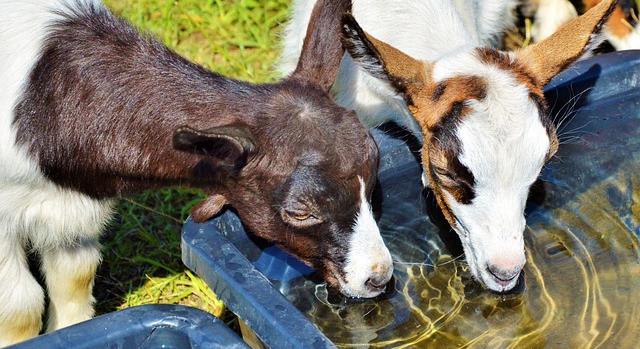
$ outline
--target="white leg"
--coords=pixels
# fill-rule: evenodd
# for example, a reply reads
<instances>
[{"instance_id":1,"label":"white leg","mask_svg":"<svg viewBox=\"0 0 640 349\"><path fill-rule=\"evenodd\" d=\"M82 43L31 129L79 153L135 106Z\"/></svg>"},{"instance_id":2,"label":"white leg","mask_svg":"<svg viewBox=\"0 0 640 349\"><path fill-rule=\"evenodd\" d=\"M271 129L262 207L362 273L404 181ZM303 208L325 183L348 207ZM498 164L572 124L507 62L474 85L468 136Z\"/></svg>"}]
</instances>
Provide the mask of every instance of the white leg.
<instances>
[{"instance_id":1,"label":"white leg","mask_svg":"<svg viewBox=\"0 0 640 349\"><path fill-rule=\"evenodd\" d=\"M28 339L38 335L42 325L42 315L44 308L44 295L42 289L30 272L25 252L20 241L9 236L1 236L0 241L0 347L2 347Z\"/></svg>"},{"instance_id":2,"label":"white leg","mask_svg":"<svg viewBox=\"0 0 640 349\"><path fill-rule=\"evenodd\" d=\"M48 314L47 332L52 331L90 319L94 315L92 290L97 267L100 262L99 244L95 241L88 241L81 244L50 249L41 252L42 258L42 268L45 278L50 302Z\"/></svg>"}]
</instances>

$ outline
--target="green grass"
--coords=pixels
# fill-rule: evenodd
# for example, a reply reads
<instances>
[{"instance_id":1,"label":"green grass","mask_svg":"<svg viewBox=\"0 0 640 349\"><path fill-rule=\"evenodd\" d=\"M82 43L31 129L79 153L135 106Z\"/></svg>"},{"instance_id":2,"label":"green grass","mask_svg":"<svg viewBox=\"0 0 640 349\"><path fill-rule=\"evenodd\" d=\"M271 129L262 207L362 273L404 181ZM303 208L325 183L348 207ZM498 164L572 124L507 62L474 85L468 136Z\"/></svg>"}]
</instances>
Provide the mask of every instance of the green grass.
<instances>
[{"instance_id":1,"label":"green grass","mask_svg":"<svg viewBox=\"0 0 640 349\"><path fill-rule=\"evenodd\" d=\"M145 193L122 200L117 209L118 214L103 237L103 262L98 271L95 289L97 313L103 313L137 305L155 303L185 304L199 308L219 316L223 313L223 305L208 288L205 283L187 270L181 262L180 239L180 229L191 208L205 196L197 190L169 188ZM286 19L290 0L270 0L266 1L250 0L105 0L107 6L142 30L150 32L171 48L186 57L215 71L233 77L256 82L272 81L276 76L273 67L278 54L278 42L279 28Z\"/></svg>"}]
</instances>

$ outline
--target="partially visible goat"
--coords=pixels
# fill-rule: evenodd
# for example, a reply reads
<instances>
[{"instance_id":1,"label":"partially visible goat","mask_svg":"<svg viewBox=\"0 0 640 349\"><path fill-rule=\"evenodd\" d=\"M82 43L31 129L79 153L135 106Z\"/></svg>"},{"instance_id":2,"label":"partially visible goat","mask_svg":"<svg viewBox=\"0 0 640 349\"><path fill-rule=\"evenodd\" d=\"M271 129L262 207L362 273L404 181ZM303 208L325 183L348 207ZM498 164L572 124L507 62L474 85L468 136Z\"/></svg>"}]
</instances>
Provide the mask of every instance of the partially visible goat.
<instances>
[{"instance_id":1,"label":"partially visible goat","mask_svg":"<svg viewBox=\"0 0 640 349\"><path fill-rule=\"evenodd\" d=\"M561 26L579 15L576 8L586 11L597 5L602 0L584 0L580 1L572 0L528 0L525 6L528 13L534 17L534 23L532 31L532 36L535 42L541 41L556 31ZM614 48L618 50L640 49L640 30L638 27L638 12L637 2L628 0L619 2L607 23L607 28L606 30L607 38Z\"/></svg>"},{"instance_id":2,"label":"partially visible goat","mask_svg":"<svg viewBox=\"0 0 640 349\"><path fill-rule=\"evenodd\" d=\"M500 40L504 32L515 23L514 10L519 0L439 0L433 1L411 0L354 0L353 13L362 26L384 41L389 42L413 57L426 60L434 60L458 46L474 43L485 46L495 46ZM415 136L421 139L422 135L420 128L408 110L404 101L388 86L358 68L347 54L342 63L333 91L338 104L354 110L365 125L372 127L392 121L412 132ZM302 46L304 28L309 22L311 12L316 0L295 0L291 20L285 29L284 46L278 69L285 75L294 71Z\"/></svg>"}]
</instances>

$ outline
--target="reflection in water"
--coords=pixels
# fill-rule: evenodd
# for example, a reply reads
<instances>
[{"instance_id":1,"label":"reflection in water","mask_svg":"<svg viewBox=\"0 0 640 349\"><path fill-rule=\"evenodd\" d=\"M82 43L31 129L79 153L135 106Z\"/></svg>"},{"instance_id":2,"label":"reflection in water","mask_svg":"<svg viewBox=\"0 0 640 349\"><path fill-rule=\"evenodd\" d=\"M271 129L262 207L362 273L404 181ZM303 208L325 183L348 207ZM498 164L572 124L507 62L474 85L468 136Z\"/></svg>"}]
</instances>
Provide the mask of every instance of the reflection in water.
<instances>
[{"instance_id":1,"label":"reflection in water","mask_svg":"<svg viewBox=\"0 0 640 349\"><path fill-rule=\"evenodd\" d=\"M454 258L448 254L436 227L426 215L425 203L418 186L409 186L402 172L381 180L385 189L380 223L385 240L395 259L395 290L376 300L348 301L332 294L322 285L302 279L280 290L339 347L399 347L468 348L560 348L635 347L640 330L640 302L636 296L640 288L640 272L637 234L640 224L639 178L635 174L640 172L636 161L617 168L616 175L597 182L568 200L560 188L564 183L556 188L552 178L547 180L547 196L541 204L529 210L526 240L528 261L525 270L525 282L520 292L500 296L483 290L472 279L463 258Z\"/></svg>"}]
</instances>

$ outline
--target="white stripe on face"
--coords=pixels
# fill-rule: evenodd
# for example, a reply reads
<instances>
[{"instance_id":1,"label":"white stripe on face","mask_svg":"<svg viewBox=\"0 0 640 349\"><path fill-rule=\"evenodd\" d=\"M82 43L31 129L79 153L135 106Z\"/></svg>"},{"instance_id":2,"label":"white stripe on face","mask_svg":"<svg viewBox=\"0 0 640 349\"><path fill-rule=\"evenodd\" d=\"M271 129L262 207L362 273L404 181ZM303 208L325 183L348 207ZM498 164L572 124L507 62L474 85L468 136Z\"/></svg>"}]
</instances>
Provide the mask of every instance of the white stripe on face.
<instances>
[{"instance_id":1,"label":"white stripe on face","mask_svg":"<svg viewBox=\"0 0 640 349\"><path fill-rule=\"evenodd\" d=\"M345 267L345 283L342 287L344 293L354 297L375 297L383 291L371 291L365 284L367 280L373 277L388 281L391 277L393 270L392 258L382 239L379 229L374 219L370 204L366 196L365 185L361 177L358 177L360 184L360 208L358 212L350 241Z\"/></svg>"}]
</instances>

